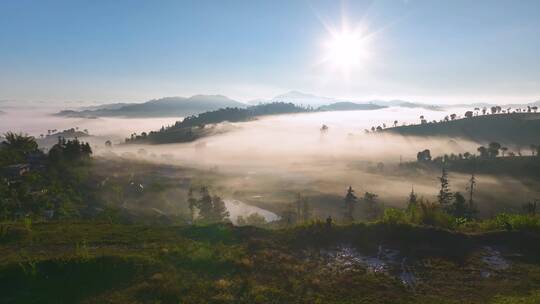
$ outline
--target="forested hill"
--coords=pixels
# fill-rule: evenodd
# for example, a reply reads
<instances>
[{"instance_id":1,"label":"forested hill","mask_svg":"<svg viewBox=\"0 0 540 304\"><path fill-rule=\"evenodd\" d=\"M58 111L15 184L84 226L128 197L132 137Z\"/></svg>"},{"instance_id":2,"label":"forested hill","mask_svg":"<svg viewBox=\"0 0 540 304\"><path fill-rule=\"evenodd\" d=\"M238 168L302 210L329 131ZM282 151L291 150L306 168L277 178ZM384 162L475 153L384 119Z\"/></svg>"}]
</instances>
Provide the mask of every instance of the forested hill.
<instances>
[{"instance_id":1,"label":"forested hill","mask_svg":"<svg viewBox=\"0 0 540 304\"><path fill-rule=\"evenodd\" d=\"M438 122L429 122L416 125L401 126L385 129L381 132L389 132L409 136L447 136L447 137L468 139L482 143L493 142L502 142L515 145L526 146L540 142L540 113L503 113L501 114L484 115L454 120Z\"/></svg>"},{"instance_id":2,"label":"forested hill","mask_svg":"<svg viewBox=\"0 0 540 304\"><path fill-rule=\"evenodd\" d=\"M163 127L158 131L144 132L139 135L133 133L131 137L126 139L126 143L157 144L173 143L190 142L210 134L217 132L213 126L207 127L207 125L212 125L224 122L237 122L248 121L259 116L308 112L313 111L309 108L305 108L297 106L292 103L274 102L275 103L263 104L246 108L225 108L213 111L205 112L197 115L189 116L169 127Z\"/></svg>"}]
</instances>

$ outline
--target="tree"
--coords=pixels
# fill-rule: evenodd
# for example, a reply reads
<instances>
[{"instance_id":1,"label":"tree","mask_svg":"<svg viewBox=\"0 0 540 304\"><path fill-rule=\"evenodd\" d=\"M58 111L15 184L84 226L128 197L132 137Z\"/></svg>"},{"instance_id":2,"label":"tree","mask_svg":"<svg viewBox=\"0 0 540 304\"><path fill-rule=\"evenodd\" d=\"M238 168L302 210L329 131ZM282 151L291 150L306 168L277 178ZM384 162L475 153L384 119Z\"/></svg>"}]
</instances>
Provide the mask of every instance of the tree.
<instances>
[{"instance_id":1,"label":"tree","mask_svg":"<svg viewBox=\"0 0 540 304\"><path fill-rule=\"evenodd\" d=\"M203 186L204 187L201 187L199 192L200 196L200 197L197 202L197 207L199 211L199 219L206 222L211 222L212 220L213 207L212 202L212 198L210 195L207 187Z\"/></svg>"},{"instance_id":2,"label":"tree","mask_svg":"<svg viewBox=\"0 0 540 304\"><path fill-rule=\"evenodd\" d=\"M501 145L499 143L495 142L491 142L488 147L488 156L494 158L499 154L499 150L501 147Z\"/></svg>"},{"instance_id":3,"label":"tree","mask_svg":"<svg viewBox=\"0 0 540 304\"><path fill-rule=\"evenodd\" d=\"M471 174L471 178L469 180L468 184L467 189L469 196L469 207L472 209L474 205L474 201L473 198L474 192L476 185L476 179L474 174L475 173Z\"/></svg>"},{"instance_id":4,"label":"tree","mask_svg":"<svg viewBox=\"0 0 540 304\"><path fill-rule=\"evenodd\" d=\"M4 140L1 144L1 146L8 150L19 153L25 155L29 153L38 151L38 145L34 137L26 135L10 132L4 133Z\"/></svg>"},{"instance_id":5,"label":"tree","mask_svg":"<svg viewBox=\"0 0 540 304\"><path fill-rule=\"evenodd\" d=\"M488 108L484 107L482 109L482 114L485 115L487 111L487 109Z\"/></svg>"},{"instance_id":6,"label":"tree","mask_svg":"<svg viewBox=\"0 0 540 304\"><path fill-rule=\"evenodd\" d=\"M432 160L432 159L429 148L424 150L417 153L417 161L420 162L428 162Z\"/></svg>"},{"instance_id":7,"label":"tree","mask_svg":"<svg viewBox=\"0 0 540 304\"><path fill-rule=\"evenodd\" d=\"M112 147L112 142L110 140L106 140L108 141L105 141L105 147L109 148Z\"/></svg>"},{"instance_id":8,"label":"tree","mask_svg":"<svg viewBox=\"0 0 540 304\"><path fill-rule=\"evenodd\" d=\"M369 192L365 192L363 197L362 199L363 205L362 205L365 217L369 220L373 220L377 218L380 214L382 210L376 200L378 196L378 195Z\"/></svg>"},{"instance_id":9,"label":"tree","mask_svg":"<svg viewBox=\"0 0 540 304\"><path fill-rule=\"evenodd\" d=\"M289 204L288 204L285 210L281 213L281 217L285 223L285 224L289 226L295 224L297 220L297 213L296 213L294 205L291 203Z\"/></svg>"},{"instance_id":10,"label":"tree","mask_svg":"<svg viewBox=\"0 0 540 304\"><path fill-rule=\"evenodd\" d=\"M450 117L451 120L455 120L457 115L455 114L451 114Z\"/></svg>"},{"instance_id":11,"label":"tree","mask_svg":"<svg viewBox=\"0 0 540 304\"><path fill-rule=\"evenodd\" d=\"M408 198L407 205L407 211L414 219L416 211L418 207L418 198L415 192L414 193L414 188L412 188Z\"/></svg>"},{"instance_id":12,"label":"tree","mask_svg":"<svg viewBox=\"0 0 540 304\"><path fill-rule=\"evenodd\" d=\"M506 152L508 149L507 147L501 147L500 149L502 152L502 157L504 157Z\"/></svg>"},{"instance_id":13,"label":"tree","mask_svg":"<svg viewBox=\"0 0 540 304\"><path fill-rule=\"evenodd\" d=\"M452 194L449 187L449 181L447 172L445 167L443 165L441 177L439 178L440 184L441 185L439 193L437 197L438 199L439 204L444 207L448 207L450 205L452 198Z\"/></svg>"},{"instance_id":14,"label":"tree","mask_svg":"<svg viewBox=\"0 0 540 304\"><path fill-rule=\"evenodd\" d=\"M215 195L212 198L212 221L215 222L221 222L226 221L229 217L229 213L225 205L225 203L219 196Z\"/></svg>"},{"instance_id":15,"label":"tree","mask_svg":"<svg viewBox=\"0 0 540 304\"><path fill-rule=\"evenodd\" d=\"M455 192L453 195L454 201L451 206L449 206L448 210L450 214L456 217L466 217L468 213L468 210L464 196L459 192Z\"/></svg>"},{"instance_id":16,"label":"tree","mask_svg":"<svg viewBox=\"0 0 540 304\"><path fill-rule=\"evenodd\" d=\"M485 158L487 158L489 154L488 153L488 149L483 146L481 146L477 148L477 151L480 153L480 157Z\"/></svg>"},{"instance_id":17,"label":"tree","mask_svg":"<svg viewBox=\"0 0 540 304\"><path fill-rule=\"evenodd\" d=\"M296 200L295 199L297 221L298 220L302 220L304 222L310 221L309 220L311 216L311 209L308 202L307 198L304 197L300 194L298 194Z\"/></svg>"},{"instance_id":18,"label":"tree","mask_svg":"<svg viewBox=\"0 0 540 304\"><path fill-rule=\"evenodd\" d=\"M398 120L395 120L393 124L394 127L397 127L398 123Z\"/></svg>"},{"instance_id":19,"label":"tree","mask_svg":"<svg viewBox=\"0 0 540 304\"><path fill-rule=\"evenodd\" d=\"M237 219L237 225L240 226L247 226L245 225L252 226L263 226L267 223L265 218L261 215L258 213L252 213L247 216L248 217L238 216Z\"/></svg>"},{"instance_id":20,"label":"tree","mask_svg":"<svg viewBox=\"0 0 540 304\"><path fill-rule=\"evenodd\" d=\"M344 200L345 205L344 206L345 211L344 212L344 222L350 223L354 221L354 212L355 206L357 202L357 198L352 187L353 186L349 186L345 197Z\"/></svg>"}]
</instances>

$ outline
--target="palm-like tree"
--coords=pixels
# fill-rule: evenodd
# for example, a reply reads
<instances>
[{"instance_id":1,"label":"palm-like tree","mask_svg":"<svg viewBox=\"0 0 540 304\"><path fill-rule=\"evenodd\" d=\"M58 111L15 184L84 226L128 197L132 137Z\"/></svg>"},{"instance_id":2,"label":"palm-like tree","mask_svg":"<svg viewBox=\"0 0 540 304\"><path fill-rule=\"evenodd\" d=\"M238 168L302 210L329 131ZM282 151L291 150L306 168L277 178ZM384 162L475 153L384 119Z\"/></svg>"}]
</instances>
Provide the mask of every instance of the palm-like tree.
<instances>
[{"instance_id":1,"label":"palm-like tree","mask_svg":"<svg viewBox=\"0 0 540 304\"><path fill-rule=\"evenodd\" d=\"M16 133L8 132L4 134L5 141L1 145L10 150L24 153L36 151L38 147L34 137Z\"/></svg>"}]
</instances>

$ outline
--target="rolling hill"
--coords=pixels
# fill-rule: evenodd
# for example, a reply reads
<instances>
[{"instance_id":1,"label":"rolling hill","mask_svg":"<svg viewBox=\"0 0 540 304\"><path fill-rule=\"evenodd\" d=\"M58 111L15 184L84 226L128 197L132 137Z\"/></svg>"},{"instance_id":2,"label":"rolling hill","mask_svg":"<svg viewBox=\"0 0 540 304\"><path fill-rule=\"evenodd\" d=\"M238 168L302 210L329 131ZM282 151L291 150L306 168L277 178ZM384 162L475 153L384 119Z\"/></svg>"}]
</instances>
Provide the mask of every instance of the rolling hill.
<instances>
[{"instance_id":1,"label":"rolling hill","mask_svg":"<svg viewBox=\"0 0 540 304\"><path fill-rule=\"evenodd\" d=\"M374 104L369 103L365 104L362 104L350 102L338 102L323 106L322 106L317 109L320 111L342 111L365 110L375 110L385 108L387 107Z\"/></svg>"},{"instance_id":2,"label":"rolling hill","mask_svg":"<svg viewBox=\"0 0 540 304\"><path fill-rule=\"evenodd\" d=\"M221 108L234 107L244 108L246 105L221 95L195 95L188 98L180 97L167 97L148 101L143 103L135 104L127 104L114 107L104 107L93 110L88 110L79 111L67 110L57 113L58 116L77 117L112 117L116 116L129 117L162 117L181 116L183 117L208 111L216 110Z\"/></svg>"},{"instance_id":3,"label":"rolling hill","mask_svg":"<svg viewBox=\"0 0 540 304\"><path fill-rule=\"evenodd\" d=\"M497 142L508 145L527 146L540 143L540 113L514 113L510 114L505 114L485 115L448 121L449 122L430 123L415 125L402 126L386 129L381 131L408 136L419 136L423 137L436 136L442 136L454 138L461 138L475 141L481 143Z\"/></svg>"}]
</instances>

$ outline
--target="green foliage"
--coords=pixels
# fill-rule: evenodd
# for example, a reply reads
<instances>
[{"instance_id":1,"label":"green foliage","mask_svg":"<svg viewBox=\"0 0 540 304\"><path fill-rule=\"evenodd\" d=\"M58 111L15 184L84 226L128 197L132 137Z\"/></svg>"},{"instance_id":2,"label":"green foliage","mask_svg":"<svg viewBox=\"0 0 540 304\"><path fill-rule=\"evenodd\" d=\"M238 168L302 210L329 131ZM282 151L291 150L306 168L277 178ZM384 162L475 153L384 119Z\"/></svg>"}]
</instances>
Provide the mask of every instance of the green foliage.
<instances>
[{"instance_id":1,"label":"green foliage","mask_svg":"<svg viewBox=\"0 0 540 304\"><path fill-rule=\"evenodd\" d=\"M406 224L411 222L410 216L407 212L400 209L394 208L386 208L383 213L382 222L387 224L392 225Z\"/></svg>"},{"instance_id":2,"label":"green foliage","mask_svg":"<svg viewBox=\"0 0 540 304\"><path fill-rule=\"evenodd\" d=\"M531 295L521 296L503 296L499 295L495 296L493 300L489 303L496 304L535 304L540 303L540 291L535 291L530 294Z\"/></svg>"},{"instance_id":3,"label":"green foliage","mask_svg":"<svg viewBox=\"0 0 540 304\"><path fill-rule=\"evenodd\" d=\"M266 225L267 223L265 217L257 213L253 213L248 215L248 216L244 218L243 216L238 216L237 221L237 225L240 226L255 226L262 227Z\"/></svg>"},{"instance_id":4,"label":"green foliage","mask_svg":"<svg viewBox=\"0 0 540 304\"><path fill-rule=\"evenodd\" d=\"M0 144L0 217L4 219L18 219L29 220L29 217L37 218L44 217L46 213L48 218L52 217L59 218L71 218L79 216L79 209L83 207L83 202L88 200L93 196L93 192L88 189L85 182L88 178L89 159L92 152L90 146L75 139L68 141L59 138L59 143L52 147L47 156L37 149L37 144L34 138L18 134L8 133L5 141ZM23 162L14 166L2 168L3 165L10 165L14 162ZM9 158L9 162L4 161Z\"/></svg>"},{"instance_id":5,"label":"green foliage","mask_svg":"<svg viewBox=\"0 0 540 304\"><path fill-rule=\"evenodd\" d=\"M484 230L516 230L521 231L540 232L540 216L534 215L512 214L502 213L495 216L495 218L483 221L480 226Z\"/></svg>"},{"instance_id":6,"label":"green foliage","mask_svg":"<svg viewBox=\"0 0 540 304\"><path fill-rule=\"evenodd\" d=\"M214 223L228 221L229 213L226 208L224 201L217 195L211 196L207 186L202 186L199 191L199 199L195 199L193 195L192 189L188 195L188 201L189 207L191 211L192 218L198 222L203 223ZM197 217L194 215L197 214Z\"/></svg>"},{"instance_id":7,"label":"green foliage","mask_svg":"<svg viewBox=\"0 0 540 304\"><path fill-rule=\"evenodd\" d=\"M378 195L374 193L369 192L365 192L361 200L360 210L365 220L372 221L378 219L383 213L384 207L377 200Z\"/></svg>"}]
</instances>

